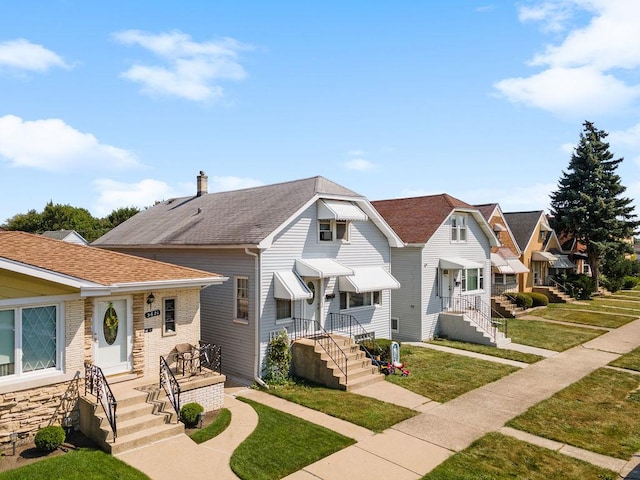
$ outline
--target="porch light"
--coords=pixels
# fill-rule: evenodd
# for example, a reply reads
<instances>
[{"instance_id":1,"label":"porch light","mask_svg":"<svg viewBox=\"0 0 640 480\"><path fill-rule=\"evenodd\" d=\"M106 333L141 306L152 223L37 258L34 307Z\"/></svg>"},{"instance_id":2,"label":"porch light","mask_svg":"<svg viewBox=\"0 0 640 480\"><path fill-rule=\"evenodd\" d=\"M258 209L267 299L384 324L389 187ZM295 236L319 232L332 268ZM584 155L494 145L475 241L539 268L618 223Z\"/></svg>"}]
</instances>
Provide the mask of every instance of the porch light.
<instances>
[{"instance_id":1,"label":"porch light","mask_svg":"<svg viewBox=\"0 0 640 480\"><path fill-rule=\"evenodd\" d=\"M150 293L147 298L146 301L147 304L150 305L154 302L155 298L153 294L154 293Z\"/></svg>"}]
</instances>

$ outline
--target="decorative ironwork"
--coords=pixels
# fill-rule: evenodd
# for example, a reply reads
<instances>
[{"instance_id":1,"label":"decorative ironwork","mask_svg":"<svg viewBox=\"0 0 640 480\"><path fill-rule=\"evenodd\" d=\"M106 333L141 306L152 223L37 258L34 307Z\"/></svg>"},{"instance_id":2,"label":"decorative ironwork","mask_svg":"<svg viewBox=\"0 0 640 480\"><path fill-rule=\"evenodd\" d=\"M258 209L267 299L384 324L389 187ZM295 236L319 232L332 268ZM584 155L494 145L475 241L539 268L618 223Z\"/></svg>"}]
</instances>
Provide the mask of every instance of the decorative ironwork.
<instances>
[{"instance_id":1,"label":"decorative ironwork","mask_svg":"<svg viewBox=\"0 0 640 480\"><path fill-rule=\"evenodd\" d=\"M217 373L222 373L221 346L202 342L200 342L198 350L199 351L198 358L199 368L201 372L202 366Z\"/></svg>"},{"instance_id":2,"label":"decorative ironwork","mask_svg":"<svg viewBox=\"0 0 640 480\"><path fill-rule=\"evenodd\" d=\"M160 388L163 388L177 415L178 421L180 418L180 395L181 391L179 383L172 372L166 360L163 356L160 356L160 362L159 377Z\"/></svg>"},{"instance_id":3,"label":"decorative ironwork","mask_svg":"<svg viewBox=\"0 0 640 480\"><path fill-rule=\"evenodd\" d=\"M507 322L506 318L496 321L492 318L492 311L491 306L482 301L481 297L477 296L458 296L456 297L441 297L442 305L442 311L454 313L462 313L473 322L478 327L489 335L495 341L499 331L506 334Z\"/></svg>"},{"instance_id":4,"label":"decorative ironwork","mask_svg":"<svg viewBox=\"0 0 640 480\"><path fill-rule=\"evenodd\" d=\"M366 347L365 342L371 343L377 352L381 352L383 349L376 341L375 336L375 332L369 332L362 326L354 316L348 314L334 313L329 313L327 320L330 333L339 333L351 337L355 343L359 345L360 349L364 351L367 357L371 359L372 363L380 368L381 364L380 361L376 360L376 355L369 351Z\"/></svg>"},{"instance_id":5,"label":"decorative ironwork","mask_svg":"<svg viewBox=\"0 0 640 480\"><path fill-rule=\"evenodd\" d=\"M100 367L87 363L85 366L85 396L89 393L95 396L102 406L113 433L113 439L115 443L117 436L116 413L117 402L103 373Z\"/></svg>"},{"instance_id":6,"label":"decorative ironwork","mask_svg":"<svg viewBox=\"0 0 640 480\"><path fill-rule=\"evenodd\" d=\"M506 283L493 283L491 289L492 289L491 296L495 297L496 296L500 296L506 293L511 292L518 292L518 286L517 282L508 282Z\"/></svg>"}]
</instances>

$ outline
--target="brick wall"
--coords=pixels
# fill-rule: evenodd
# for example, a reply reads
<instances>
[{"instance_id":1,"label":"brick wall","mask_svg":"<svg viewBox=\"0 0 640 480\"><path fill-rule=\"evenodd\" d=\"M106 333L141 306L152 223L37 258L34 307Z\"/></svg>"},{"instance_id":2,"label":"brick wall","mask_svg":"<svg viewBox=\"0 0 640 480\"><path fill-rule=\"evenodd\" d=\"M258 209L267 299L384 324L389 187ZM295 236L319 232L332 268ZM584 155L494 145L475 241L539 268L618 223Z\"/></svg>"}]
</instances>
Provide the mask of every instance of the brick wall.
<instances>
[{"instance_id":1,"label":"brick wall","mask_svg":"<svg viewBox=\"0 0 640 480\"><path fill-rule=\"evenodd\" d=\"M224 404L224 381L221 382L188 390L183 389L180 395L180 402L182 406L188 403L195 402L203 406L205 412L221 409Z\"/></svg>"}]
</instances>

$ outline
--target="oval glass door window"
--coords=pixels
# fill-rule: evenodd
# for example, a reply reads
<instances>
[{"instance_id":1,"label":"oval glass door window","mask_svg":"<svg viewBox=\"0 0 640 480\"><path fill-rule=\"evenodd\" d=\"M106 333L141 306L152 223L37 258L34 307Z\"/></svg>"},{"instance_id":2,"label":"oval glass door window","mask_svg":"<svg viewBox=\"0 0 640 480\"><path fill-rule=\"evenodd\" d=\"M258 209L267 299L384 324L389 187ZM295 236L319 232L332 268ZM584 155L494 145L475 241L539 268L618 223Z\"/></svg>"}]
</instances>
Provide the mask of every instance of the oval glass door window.
<instances>
[{"instance_id":1,"label":"oval glass door window","mask_svg":"<svg viewBox=\"0 0 640 480\"><path fill-rule=\"evenodd\" d=\"M312 297L307 299L307 303L310 305L312 305L315 299L315 286L313 282L311 281L310 280L307 284L307 286L309 290L312 294Z\"/></svg>"},{"instance_id":2,"label":"oval glass door window","mask_svg":"<svg viewBox=\"0 0 640 480\"><path fill-rule=\"evenodd\" d=\"M103 324L103 333L105 340L108 345L113 345L117 337L118 329L118 317L115 309L111 303L110 303L104 315Z\"/></svg>"}]
</instances>

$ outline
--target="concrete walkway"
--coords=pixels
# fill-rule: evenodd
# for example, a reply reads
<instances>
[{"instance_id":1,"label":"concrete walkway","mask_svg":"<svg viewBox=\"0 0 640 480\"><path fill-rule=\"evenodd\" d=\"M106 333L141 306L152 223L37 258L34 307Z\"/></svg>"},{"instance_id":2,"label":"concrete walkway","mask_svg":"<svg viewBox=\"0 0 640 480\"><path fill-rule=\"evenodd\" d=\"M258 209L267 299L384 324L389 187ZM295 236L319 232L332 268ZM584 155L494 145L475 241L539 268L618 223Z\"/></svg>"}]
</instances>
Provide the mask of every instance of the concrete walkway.
<instances>
[{"instance_id":1,"label":"concrete walkway","mask_svg":"<svg viewBox=\"0 0 640 480\"><path fill-rule=\"evenodd\" d=\"M225 405L232 413L232 423L220 436L196 446L185 434L117 456L154 479L201 478L212 476L223 479L236 479L228 465L233 450L254 430L258 420L254 410L248 405L237 400L237 396L246 397L321 425L355 439L357 443L306 467L286 478L296 480L340 479L369 480L373 471L378 476L402 480L419 479L453 454L469 446L471 442L492 431L498 431L616 471L625 479L640 479L640 457L634 457L629 463L504 427L505 422L525 411L530 407L640 345L640 319L562 353L548 352L548 358L524 367L508 376L442 404L420 396L388 382L381 382L364 387L355 392L419 411L419 415L398 424L380 434L262 392L244 387L225 388ZM496 357L486 358L496 362Z\"/></svg>"}]
</instances>

